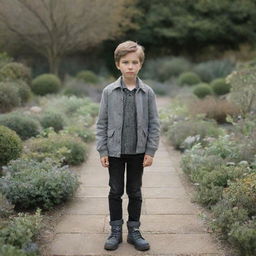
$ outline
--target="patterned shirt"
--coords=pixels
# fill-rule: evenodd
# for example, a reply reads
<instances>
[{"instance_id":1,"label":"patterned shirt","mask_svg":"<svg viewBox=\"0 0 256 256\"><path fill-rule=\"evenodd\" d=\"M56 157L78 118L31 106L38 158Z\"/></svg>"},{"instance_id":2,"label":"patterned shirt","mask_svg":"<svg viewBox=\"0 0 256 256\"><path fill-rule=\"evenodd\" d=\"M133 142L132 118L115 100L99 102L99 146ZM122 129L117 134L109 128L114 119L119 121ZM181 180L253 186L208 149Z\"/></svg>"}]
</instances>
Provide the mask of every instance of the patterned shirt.
<instances>
[{"instance_id":1,"label":"patterned shirt","mask_svg":"<svg viewBox=\"0 0 256 256\"><path fill-rule=\"evenodd\" d=\"M133 90L129 90L122 79L121 83L123 92L123 125L122 129L121 146L121 154L136 154L137 134L137 122L136 109L135 94L138 88L138 80L136 86Z\"/></svg>"}]
</instances>

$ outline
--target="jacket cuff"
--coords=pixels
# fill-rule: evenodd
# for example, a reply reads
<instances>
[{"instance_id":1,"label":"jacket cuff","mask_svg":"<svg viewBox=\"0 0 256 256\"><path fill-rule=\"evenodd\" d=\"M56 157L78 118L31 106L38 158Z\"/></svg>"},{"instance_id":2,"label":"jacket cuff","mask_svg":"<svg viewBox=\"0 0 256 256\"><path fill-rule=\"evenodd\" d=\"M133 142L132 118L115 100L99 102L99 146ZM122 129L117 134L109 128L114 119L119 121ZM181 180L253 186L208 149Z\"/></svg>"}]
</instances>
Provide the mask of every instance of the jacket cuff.
<instances>
[{"instance_id":1,"label":"jacket cuff","mask_svg":"<svg viewBox=\"0 0 256 256\"><path fill-rule=\"evenodd\" d=\"M104 151L99 151L100 157L107 156L108 156L108 151L106 150L102 150Z\"/></svg>"},{"instance_id":2,"label":"jacket cuff","mask_svg":"<svg viewBox=\"0 0 256 256\"><path fill-rule=\"evenodd\" d=\"M152 157L154 157L156 150L151 148L147 148L145 154L150 155Z\"/></svg>"}]
</instances>

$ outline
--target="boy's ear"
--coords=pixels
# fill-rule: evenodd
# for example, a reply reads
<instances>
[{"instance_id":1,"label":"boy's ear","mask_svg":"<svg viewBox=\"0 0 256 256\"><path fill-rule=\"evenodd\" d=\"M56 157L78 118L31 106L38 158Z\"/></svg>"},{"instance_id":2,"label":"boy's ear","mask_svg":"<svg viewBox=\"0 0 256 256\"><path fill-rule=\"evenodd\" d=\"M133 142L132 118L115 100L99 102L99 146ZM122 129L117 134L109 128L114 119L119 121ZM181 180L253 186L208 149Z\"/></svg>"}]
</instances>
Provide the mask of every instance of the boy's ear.
<instances>
[{"instance_id":1,"label":"boy's ear","mask_svg":"<svg viewBox=\"0 0 256 256\"><path fill-rule=\"evenodd\" d=\"M116 68L119 69L119 62L115 62Z\"/></svg>"}]
</instances>

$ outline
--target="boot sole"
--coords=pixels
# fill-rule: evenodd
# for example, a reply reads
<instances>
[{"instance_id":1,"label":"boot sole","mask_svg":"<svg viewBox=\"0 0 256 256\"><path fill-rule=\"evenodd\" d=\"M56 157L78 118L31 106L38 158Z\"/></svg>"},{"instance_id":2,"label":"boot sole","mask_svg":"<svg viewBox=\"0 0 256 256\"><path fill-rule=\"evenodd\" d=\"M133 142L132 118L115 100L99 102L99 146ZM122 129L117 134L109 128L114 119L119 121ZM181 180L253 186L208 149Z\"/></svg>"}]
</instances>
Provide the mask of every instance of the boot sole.
<instances>
[{"instance_id":1,"label":"boot sole","mask_svg":"<svg viewBox=\"0 0 256 256\"><path fill-rule=\"evenodd\" d=\"M136 249L140 251L145 251L150 249L150 246L140 247L136 246L132 240L128 239L127 238L127 242L130 244L134 245L135 249Z\"/></svg>"}]
</instances>

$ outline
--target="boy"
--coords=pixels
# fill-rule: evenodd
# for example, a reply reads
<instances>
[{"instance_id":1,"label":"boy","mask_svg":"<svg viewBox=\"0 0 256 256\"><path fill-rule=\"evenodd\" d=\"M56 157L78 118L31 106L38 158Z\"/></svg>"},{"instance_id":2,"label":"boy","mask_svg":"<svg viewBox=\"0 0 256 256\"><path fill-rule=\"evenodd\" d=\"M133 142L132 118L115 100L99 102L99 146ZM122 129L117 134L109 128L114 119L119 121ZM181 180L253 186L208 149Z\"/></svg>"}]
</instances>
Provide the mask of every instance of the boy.
<instances>
[{"instance_id":1,"label":"boy","mask_svg":"<svg viewBox=\"0 0 256 256\"><path fill-rule=\"evenodd\" d=\"M153 90L139 79L137 75L141 68L144 60L144 51L142 46L132 41L127 41L118 45L114 53L116 67L121 71L122 75L119 79L105 87L102 94L98 119L96 125L96 131L97 149L100 155L100 160L103 167L108 167L109 173L109 181L110 191L108 196L110 216L111 233L106 242L104 248L107 250L115 250L122 241L122 226L123 222L122 213L122 196L124 192L124 183L125 163L127 168L126 175L126 191L129 199L128 208L128 212L129 218L127 222L128 233L127 242L133 244L137 250L145 251L149 249L149 243L142 236L139 229L142 199L141 191L143 168L152 165L154 154L158 147L160 130L159 119Z\"/></svg>"}]
</instances>

